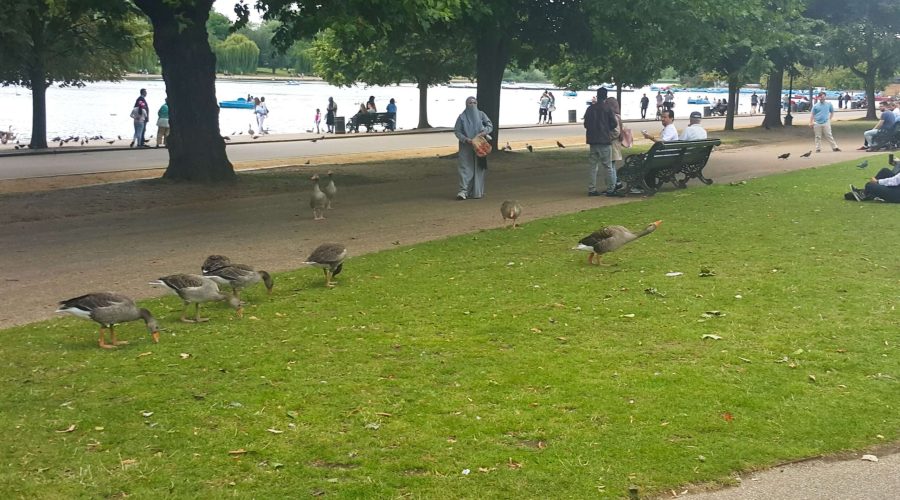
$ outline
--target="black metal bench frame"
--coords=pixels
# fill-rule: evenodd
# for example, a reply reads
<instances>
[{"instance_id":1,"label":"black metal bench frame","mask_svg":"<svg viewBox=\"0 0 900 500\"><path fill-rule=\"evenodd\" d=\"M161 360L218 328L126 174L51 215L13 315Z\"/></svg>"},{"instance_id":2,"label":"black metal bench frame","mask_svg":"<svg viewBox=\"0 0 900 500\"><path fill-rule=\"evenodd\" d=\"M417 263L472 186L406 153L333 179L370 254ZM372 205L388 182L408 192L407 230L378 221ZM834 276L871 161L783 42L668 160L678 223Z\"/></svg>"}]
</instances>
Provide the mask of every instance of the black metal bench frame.
<instances>
[{"instance_id":1,"label":"black metal bench frame","mask_svg":"<svg viewBox=\"0 0 900 500\"><path fill-rule=\"evenodd\" d=\"M348 125L349 130L358 133L360 126L365 126L368 133L373 131L375 125L381 125L384 131L391 130L395 127L396 114L389 112L378 112L376 113L361 113L352 117Z\"/></svg>"},{"instance_id":2,"label":"black metal bench frame","mask_svg":"<svg viewBox=\"0 0 900 500\"><path fill-rule=\"evenodd\" d=\"M656 142L646 153L630 155L624 159L624 164L617 172L618 180L626 184L627 190L638 189L647 194L653 194L666 183L671 183L680 188L685 188L688 181L695 178L708 185L714 181L703 176L703 170L714 147L721 144L720 139L705 139L707 140L688 141Z\"/></svg>"}]
</instances>

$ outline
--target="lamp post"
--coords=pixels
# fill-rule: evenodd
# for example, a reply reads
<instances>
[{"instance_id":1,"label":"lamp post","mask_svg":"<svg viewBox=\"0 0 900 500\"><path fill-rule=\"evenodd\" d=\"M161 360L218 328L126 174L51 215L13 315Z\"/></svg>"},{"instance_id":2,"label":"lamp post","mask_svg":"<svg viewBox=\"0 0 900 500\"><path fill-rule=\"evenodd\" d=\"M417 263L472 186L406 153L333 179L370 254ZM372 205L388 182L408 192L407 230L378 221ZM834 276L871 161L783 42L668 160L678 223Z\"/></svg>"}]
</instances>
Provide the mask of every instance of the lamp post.
<instances>
[{"instance_id":1,"label":"lamp post","mask_svg":"<svg viewBox=\"0 0 900 500\"><path fill-rule=\"evenodd\" d=\"M794 70L793 65L789 71L789 91L787 103L787 112L784 118L784 126L792 126L793 117L791 113L792 102L793 86Z\"/></svg>"}]
</instances>

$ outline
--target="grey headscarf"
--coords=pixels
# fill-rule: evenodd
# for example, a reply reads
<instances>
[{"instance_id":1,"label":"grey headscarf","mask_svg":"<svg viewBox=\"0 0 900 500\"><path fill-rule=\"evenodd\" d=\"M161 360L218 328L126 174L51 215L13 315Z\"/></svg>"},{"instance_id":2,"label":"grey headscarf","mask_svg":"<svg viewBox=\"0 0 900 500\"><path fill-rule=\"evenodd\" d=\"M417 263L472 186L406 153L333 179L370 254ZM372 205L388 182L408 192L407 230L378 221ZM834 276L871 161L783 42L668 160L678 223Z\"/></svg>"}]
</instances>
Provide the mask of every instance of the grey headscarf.
<instances>
[{"instance_id":1,"label":"grey headscarf","mask_svg":"<svg viewBox=\"0 0 900 500\"><path fill-rule=\"evenodd\" d=\"M477 107L477 101L475 97L471 96L466 98L466 110L460 115L462 119L463 129L466 138L471 139L484 130L484 126L481 117L481 113Z\"/></svg>"}]
</instances>

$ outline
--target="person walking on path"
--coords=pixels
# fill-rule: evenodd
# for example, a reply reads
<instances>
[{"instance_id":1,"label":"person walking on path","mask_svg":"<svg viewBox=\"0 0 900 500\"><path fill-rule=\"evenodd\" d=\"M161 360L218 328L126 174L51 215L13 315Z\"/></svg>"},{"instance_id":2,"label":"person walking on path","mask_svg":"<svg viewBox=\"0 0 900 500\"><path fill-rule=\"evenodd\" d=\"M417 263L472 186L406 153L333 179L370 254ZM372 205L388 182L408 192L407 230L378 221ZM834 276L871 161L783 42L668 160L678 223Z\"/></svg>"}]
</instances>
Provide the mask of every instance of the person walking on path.
<instances>
[{"instance_id":1,"label":"person walking on path","mask_svg":"<svg viewBox=\"0 0 900 500\"><path fill-rule=\"evenodd\" d=\"M759 100L759 98L756 92L754 91L751 96L751 116L756 114L758 110Z\"/></svg>"},{"instance_id":2,"label":"person walking on path","mask_svg":"<svg viewBox=\"0 0 900 500\"><path fill-rule=\"evenodd\" d=\"M589 158L590 168L589 173L588 196L597 196L601 194L597 189L597 177L601 164L604 168L604 176L607 195L615 192L616 182L616 173L611 162L611 147L612 139L618 137L617 122L615 115L606 103L608 90L602 87L597 90L597 101L592 104L585 113L584 124L586 131L586 142L590 147Z\"/></svg>"},{"instance_id":3,"label":"person walking on path","mask_svg":"<svg viewBox=\"0 0 900 500\"><path fill-rule=\"evenodd\" d=\"M841 151L834 140L831 129L831 122L834 114L833 105L826 101L826 93L820 92L817 97L817 102L813 105L810 117L809 126L814 129L815 141L815 152L821 152L821 140L823 135L830 144L833 152L837 152Z\"/></svg>"},{"instance_id":4,"label":"person walking on path","mask_svg":"<svg viewBox=\"0 0 900 500\"><path fill-rule=\"evenodd\" d=\"M546 90L545 90L541 96L539 100L539 118L537 124L546 123L550 99Z\"/></svg>"},{"instance_id":5,"label":"person walking on path","mask_svg":"<svg viewBox=\"0 0 900 500\"><path fill-rule=\"evenodd\" d=\"M641 119L645 119L646 118L646 114L649 106L649 99L646 94L644 92L643 96L640 101L640 107Z\"/></svg>"},{"instance_id":6,"label":"person walking on path","mask_svg":"<svg viewBox=\"0 0 900 500\"><path fill-rule=\"evenodd\" d=\"M471 96L466 99L466 109L459 115L454 128L454 132L459 142L458 147L458 158L459 188L456 200L479 199L483 197L485 184L486 158L476 158L473 139L490 140L489 134L493 131L493 124L486 114L478 109L476 98Z\"/></svg>"},{"instance_id":7,"label":"person walking on path","mask_svg":"<svg viewBox=\"0 0 900 500\"><path fill-rule=\"evenodd\" d=\"M317 107L316 112L314 117L314 121L316 129L316 133L318 134L320 133L321 113L320 109L318 108Z\"/></svg>"},{"instance_id":8,"label":"person walking on path","mask_svg":"<svg viewBox=\"0 0 900 500\"><path fill-rule=\"evenodd\" d=\"M265 98L263 97L253 99L256 105L254 109L257 118L258 130L260 134L266 134L268 133L264 127L264 123L268 115L269 111L265 103Z\"/></svg>"},{"instance_id":9,"label":"person walking on path","mask_svg":"<svg viewBox=\"0 0 900 500\"><path fill-rule=\"evenodd\" d=\"M158 127L156 142L156 147L159 148L160 146L167 147L167 141L166 141L169 131L169 110L167 98L166 98L163 105L159 108L158 113L157 127Z\"/></svg>"},{"instance_id":10,"label":"person walking on path","mask_svg":"<svg viewBox=\"0 0 900 500\"><path fill-rule=\"evenodd\" d=\"M334 102L333 97L328 97L328 104L326 108L326 124L328 133L334 133L335 118L338 107L336 103Z\"/></svg>"},{"instance_id":11,"label":"person walking on path","mask_svg":"<svg viewBox=\"0 0 900 500\"><path fill-rule=\"evenodd\" d=\"M134 106L135 108L140 107L145 111L145 115L144 124L142 128L140 141L136 140L132 142L131 147L136 146L141 147L145 145L146 141L144 137L146 130L146 125L149 120L149 106L145 98L147 94L147 90L143 88L139 91L139 96L136 100Z\"/></svg>"}]
</instances>

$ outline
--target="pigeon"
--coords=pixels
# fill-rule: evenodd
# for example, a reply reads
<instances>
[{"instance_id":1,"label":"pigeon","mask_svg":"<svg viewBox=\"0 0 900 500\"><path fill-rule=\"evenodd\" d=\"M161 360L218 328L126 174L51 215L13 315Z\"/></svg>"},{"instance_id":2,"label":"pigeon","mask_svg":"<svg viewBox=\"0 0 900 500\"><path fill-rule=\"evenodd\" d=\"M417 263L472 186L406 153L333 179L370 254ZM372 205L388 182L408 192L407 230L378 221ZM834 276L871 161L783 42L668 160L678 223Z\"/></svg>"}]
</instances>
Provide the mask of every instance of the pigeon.
<instances>
[{"instance_id":1,"label":"pigeon","mask_svg":"<svg viewBox=\"0 0 900 500\"><path fill-rule=\"evenodd\" d=\"M227 136L223 136L223 140L228 141L232 140L231 139L231 137Z\"/></svg>"},{"instance_id":2,"label":"pigeon","mask_svg":"<svg viewBox=\"0 0 900 500\"><path fill-rule=\"evenodd\" d=\"M512 220L512 228L517 227L517 220L521 213L521 205L515 200L506 200L501 204L500 211L505 224L507 219Z\"/></svg>"},{"instance_id":3,"label":"pigeon","mask_svg":"<svg viewBox=\"0 0 900 500\"><path fill-rule=\"evenodd\" d=\"M812 152L812 150L811 150L806 153L802 154L801 157L807 158L811 156Z\"/></svg>"},{"instance_id":4,"label":"pigeon","mask_svg":"<svg viewBox=\"0 0 900 500\"><path fill-rule=\"evenodd\" d=\"M254 140L258 139L260 137L257 135L253 135L252 138Z\"/></svg>"},{"instance_id":5,"label":"pigeon","mask_svg":"<svg viewBox=\"0 0 900 500\"><path fill-rule=\"evenodd\" d=\"M559 148L565 148L566 146L559 141L556 142L556 143Z\"/></svg>"},{"instance_id":6,"label":"pigeon","mask_svg":"<svg viewBox=\"0 0 900 500\"><path fill-rule=\"evenodd\" d=\"M505 146L501 149L504 151L512 151L512 147L511 147L509 142L507 142Z\"/></svg>"},{"instance_id":7,"label":"pigeon","mask_svg":"<svg viewBox=\"0 0 900 500\"><path fill-rule=\"evenodd\" d=\"M533 152L533 146L529 144L526 144L526 147L529 152Z\"/></svg>"},{"instance_id":8,"label":"pigeon","mask_svg":"<svg viewBox=\"0 0 900 500\"><path fill-rule=\"evenodd\" d=\"M62 147L64 143L64 141L60 141L59 143L59 147Z\"/></svg>"},{"instance_id":9,"label":"pigeon","mask_svg":"<svg viewBox=\"0 0 900 500\"><path fill-rule=\"evenodd\" d=\"M857 165L858 168L863 169L867 168L868 166L868 160L864 160L864 161Z\"/></svg>"},{"instance_id":10,"label":"pigeon","mask_svg":"<svg viewBox=\"0 0 900 500\"><path fill-rule=\"evenodd\" d=\"M788 159L790 155L790 153L785 153L778 156L779 159Z\"/></svg>"},{"instance_id":11,"label":"pigeon","mask_svg":"<svg viewBox=\"0 0 900 500\"><path fill-rule=\"evenodd\" d=\"M109 140L105 142L108 144L112 144L116 141L114 140Z\"/></svg>"}]
</instances>

